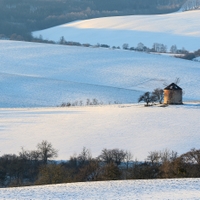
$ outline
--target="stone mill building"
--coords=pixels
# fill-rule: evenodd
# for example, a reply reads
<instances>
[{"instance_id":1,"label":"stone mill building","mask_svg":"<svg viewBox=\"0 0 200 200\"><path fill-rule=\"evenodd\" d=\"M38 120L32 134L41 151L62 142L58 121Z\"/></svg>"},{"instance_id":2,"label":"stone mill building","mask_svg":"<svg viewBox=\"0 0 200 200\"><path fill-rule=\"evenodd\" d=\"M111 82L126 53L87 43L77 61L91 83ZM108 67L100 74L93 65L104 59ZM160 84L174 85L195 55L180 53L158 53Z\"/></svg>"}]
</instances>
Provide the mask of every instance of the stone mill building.
<instances>
[{"instance_id":1,"label":"stone mill building","mask_svg":"<svg viewBox=\"0 0 200 200\"><path fill-rule=\"evenodd\" d=\"M182 104L182 88L181 88L177 85L175 83L171 83L170 85L165 88L164 89L164 104L173 104L175 105Z\"/></svg>"}]
</instances>

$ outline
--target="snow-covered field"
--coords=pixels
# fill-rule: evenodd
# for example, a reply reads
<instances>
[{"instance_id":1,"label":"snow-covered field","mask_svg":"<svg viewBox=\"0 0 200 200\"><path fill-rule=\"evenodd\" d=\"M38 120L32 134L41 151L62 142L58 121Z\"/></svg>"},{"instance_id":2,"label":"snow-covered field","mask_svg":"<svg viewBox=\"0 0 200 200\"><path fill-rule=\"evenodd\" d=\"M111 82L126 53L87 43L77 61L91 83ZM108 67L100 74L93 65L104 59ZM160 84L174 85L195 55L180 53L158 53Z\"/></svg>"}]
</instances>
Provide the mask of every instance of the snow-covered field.
<instances>
[{"instance_id":1,"label":"snow-covered field","mask_svg":"<svg viewBox=\"0 0 200 200\"><path fill-rule=\"evenodd\" d=\"M182 106L156 107L145 107L141 105L132 104L128 105L116 105L61 108L36 108L0 109L0 137L1 155L7 153L19 153L21 146L28 150L32 150L36 149L36 144L44 140L48 140L55 148L59 150L59 155L58 160L66 160L75 153L79 154L83 147L90 149L94 158L98 156L103 148L109 148L107 149L118 148L131 151L135 159L143 161L147 156L149 151L162 150L167 149L176 151L180 154L188 151L192 148L199 148L200 134L199 135L200 125L199 121L200 117L200 103L189 103Z\"/></svg>"},{"instance_id":2,"label":"snow-covered field","mask_svg":"<svg viewBox=\"0 0 200 200\"><path fill-rule=\"evenodd\" d=\"M120 181L110 181L79 183L61 184L45 186L26 187L16 188L12 188L0 189L0 200L6 199L7 200L12 199L23 200L27 199L38 200L57 199L74 200L112 200L116 199L133 200L156 200L160 199L165 200L200 200L200 179L167 179L163 180L142 180Z\"/></svg>"},{"instance_id":3,"label":"snow-covered field","mask_svg":"<svg viewBox=\"0 0 200 200\"><path fill-rule=\"evenodd\" d=\"M179 77L181 81L180 85L185 92L184 101L200 99L200 90L195 88L200 88L199 76L200 72L200 63L188 61L171 57L158 55L120 50L115 50L99 48L73 47L57 45L40 44L23 42L3 41L0 41L0 88L1 94L0 103L0 107L31 107L56 106L64 102L80 100L86 101L87 98L91 99L95 98L105 103L117 101L123 103L136 103L139 95L147 91L151 91L158 87L163 88L164 81L169 84Z\"/></svg>"},{"instance_id":4,"label":"snow-covered field","mask_svg":"<svg viewBox=\"0 0 200 200\"><path fill-rule=\"evenodd\" d=\"M140 41L146 46L150 48L152 47L153 43L159 43L167 45L169 51L171 46L176 44L179 49L183 47L189 51L193 51L199 49L200 39L200 28L199 24L200 10L195 11L179 12L169 14L155 15L145 15L123 16L109 17L86 20L78 21L54 27L44 30L37 31L33 33L33 36L38 37L42 36L44 40L45 39L52 40L58 42L63 35L66 41L71 41L83 43L89 43L95 46L97 43L110 45L111 46L118 46L122 47L123 43L128 43L130 47L136 47Z\"/></svg>"}]
</instances>

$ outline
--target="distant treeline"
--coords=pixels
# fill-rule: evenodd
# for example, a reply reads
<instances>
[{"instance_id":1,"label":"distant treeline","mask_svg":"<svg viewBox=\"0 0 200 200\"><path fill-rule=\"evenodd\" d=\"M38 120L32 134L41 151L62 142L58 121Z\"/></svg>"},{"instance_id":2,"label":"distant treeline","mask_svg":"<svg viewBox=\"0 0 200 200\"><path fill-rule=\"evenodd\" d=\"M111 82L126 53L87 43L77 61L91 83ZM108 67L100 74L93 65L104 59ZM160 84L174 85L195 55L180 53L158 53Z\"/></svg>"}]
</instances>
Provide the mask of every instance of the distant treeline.
<instances>
[{"instance_id":1,"label":"distant treeline","mask_svg":"<svg viewBox=\"0 0 200 200\"><path fill-rule=\"evenodd\" d=\"M167 13L175 11L179 9L183 4L187 0L139 0L141 1L135 0L28 0L0 0L0 34L4 34L6 37L10 37L12 34L16 34L28 40L30 36L30 32L47 28L69 22L76 20L108 16L126 15L141 14L150 14Z\"/></svg>"},{"instance_id":2,"label":"distant treeline","mask_svg":"<svg viewBox=\"0 0 200 200\"><path fill-rule=\"evenodd\" d=\"M151 48L144 45L143 43L139 42L137 46L135 47L129 47L129 43L125 43L122 45L122 49L127 50L133 51L137 51L149 53L151 52L154 53L168 53L175 54L175 57L190 60L194 60L195 58L200 56L200 49L197 50L193 52L190 52L183 47L180 50L176 45L172 45L168 50L167 45L160 43L154 43ZM119 46L112 46L112 47L106 44L100 44L98 43L94 45L87 43L82 44L78 42L70 41L66 41L63 35L58 42L46 40L44 40L41 35L39 38L31 38L31 42L45 43L56 44L72 46L92 47L97 48L112 48L113 50L116 49L121 49L121 47ZM13 40L20 40L22 39L19 35L13 34L10 39ZM0 34L0 38L1 40L1 36Z\"/></svg>"},{"instance_id":3,"label":"distant treeline","mask_svg":"<svg viewBox=\"0 0 200 200\"><path fill-rule=\"evenodd\" d=\"M145 160L146 161L140 161L134 160L132 153L122 149L103 149L98 157L92 157L90 150L84 147L82 151L77 155L71 156L68 161L57 162L50 160L58 156L58 151L53 148L52 144L46 141L43 141L37 145L37 149L30 151L22 149L18 155L14 154L8 154L0 156L0 187L7 187L31 185L51 184L90 181L115 180L140 179L171 178L187 178L200 177L200 150L192 149L190 151L179 156L176 152L168 150L150 152Z\"/></svg>"},{"instance_id":4,"label":"distant treeline","mask_svg":"<svg viewBox=\"0 0 200 200\"><path fill-rule=\"evenodd\" d=\"M175 54L175 57L183 59L198 61L199 60L195 60L195 58L200 57L200 49L197 50L193 52L190 52L183 47L182 49L178 49L176 45L172 45L168 51L167 45L166 45L159 43L154 43L151 48L146 46L142 43L141 42L135 47L129 47L129 43L125 43L122 45L122 49L127 50L133 51L137 51L149 53L151 52L156 53L170 53ZM87 43L85 43L81 44L80 42L68 41L65 40L64 36L62 36L58 42L57 42L50 40L43 39L41 35L39 38L35 38L30 35L27 34L25 39L23 36L16 34L12 34L9 39L6 35L2 34L0 34L0 40L5 39L15 40L19 41L23 41L27 40L31 42L41 43L56 44L71 46L94 47L92 48L109 48L114 50L117 49L121 49L121 47L119 46L112 46L112 47L106 44L100 44L98 43L94 45Z\"/></svg>"}]
</instances>

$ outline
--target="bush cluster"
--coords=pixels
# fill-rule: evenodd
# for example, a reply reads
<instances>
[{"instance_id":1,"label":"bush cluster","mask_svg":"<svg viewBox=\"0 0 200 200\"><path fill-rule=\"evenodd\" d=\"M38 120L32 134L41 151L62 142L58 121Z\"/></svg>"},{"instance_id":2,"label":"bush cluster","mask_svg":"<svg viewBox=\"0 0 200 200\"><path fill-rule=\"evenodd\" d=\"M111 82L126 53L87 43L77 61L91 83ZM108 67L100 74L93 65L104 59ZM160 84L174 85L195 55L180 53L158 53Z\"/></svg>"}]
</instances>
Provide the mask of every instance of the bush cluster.
<instances>
[{"instance_id":1,"label":"bush cluster","mask_svg":"<svg viewBox=\"0 0 200 200\"><path fill-rule=\"evenodd\" d=\"M146 103L146 106L149 106L151 104L152 106L155 102L159 102L161 105L164 97L164 93L163 89L157 88L152 92L146 92L138 98L138 103L142 101Z\"/></svg>"},{"instance_id":2,"label":"bush cluster","mask_svg":"<svg viewBox=\"0 0 200 200\"><path fill-rule=\"evenodd\" d=\"M63 102L60 106L60 107L64 107L79 106L89 106L94 105L92 106L99 105L104 105L106 104L102 101L100 101L95 98L91 100L89 99L88 98L85 102L81 100L80 101L68 102ZM109 104L113 104L111 103L115 104L119 104L121 103L117 101L111 102L111 101L107 103Z\"/></svg>"}]
</instances>

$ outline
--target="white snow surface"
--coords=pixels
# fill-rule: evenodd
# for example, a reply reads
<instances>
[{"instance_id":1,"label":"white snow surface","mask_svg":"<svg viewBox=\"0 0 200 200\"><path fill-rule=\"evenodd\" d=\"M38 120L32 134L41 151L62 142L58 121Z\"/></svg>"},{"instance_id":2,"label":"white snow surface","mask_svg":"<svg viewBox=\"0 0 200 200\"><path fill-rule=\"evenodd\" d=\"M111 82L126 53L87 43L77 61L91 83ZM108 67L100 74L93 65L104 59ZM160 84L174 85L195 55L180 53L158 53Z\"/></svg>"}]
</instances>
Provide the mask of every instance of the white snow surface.
<instances>
[{"instance_id":1,"label":"white snow surface","mask_svg":"<svg viewBox=\"0 0 200 200\"><path fill-rule=\"evenodd\" d=\"M192 60L199 62L200 62L200 57L197 57Z\"/></svg>"},{"instance_id":2,"label":"white snow surface","mask_svg":"<svg viewBox=\"0 0 200 200\"><path fill-rule=\"evenodd\" d=\"M105 103L117 101L123 103L135 103L140 95L147 91L151 91L158 87L163 88L164 81L169 84L174 81L178 76L181 80L180 85L185 92L184 101L200 99L200 90L197 90L200 86L199 76L200 72L200 63L166 56L157 55L121 50L115 50L99 48L73 47L57 45L31 43L25 42L19 42L0 40L0 90L1 94L0 103L0 107L42 107L55 106L59 105L63 102L86 101L89 97L90 101L94 98Z\"/></svg>"},{"instance_id":3,"label":"white snow surface","mask_svg":"<svg viewBox=\"0 0 200 200\"><path fill-rule=\"evenodd\" d=\"M123 43L128 43L130 47L136 47L139 42L141 42L146 46L150 48L152 47L153 43L160 43L168 46L168 51L171 46L176 44L179 49L183 47L189 51L193 51L199 49L200 37L200 28L199 24L200 10L193 10L195 11L179 12L169 14L155 15L145 15L123 16L108 17L85 20L77 21L65 24L47 29L33 32L33 37L38 37L42 36L44 40L45 39L52 40L58 42L63 35L66 41L71 41L83 43L89 43L95 46L97 43L110 45L111 46L118 46L122 47Z\"/></svg>"},{"instance_id":4,"label":"white snow surface","mask_svg":"<svg viewBox=\"0 0 200 200\"><path fill-rule=\"evenodd\" d=\"M166 179L164 180L141 180L119 181L110 181L79 183L62 184L41 186L37 186L14 188L10 188L0 189L0 198L1 200L5 199L20 200L28 199L37 200L58 199L77 200L111 200L118 199L130 200L134 199L141 200L162 200L192 200L200 200L200 179Z\"/></svg>"},{"instance_id":5,"label":"white snow surface","mask_svg":"<svg viewBox=\"0 0 200 200\"><path fill-rule=\"evenodd\" d=\"M145 107L142 105L133 104L127 105L88 106L82 107L58 108L17 108L19 109L3 108L0 109L0 138L1 154L18 153L22 147L28 150L32 150L36 149L36 145L44 139L52 143L53 147L59 150L57 160L67 160L72 156L81 152L83 147L88 148L91 152L93 157L99 156L103 148L111 149L116 148L131 151L134 157L133 160L145 161L150 151L161 151L166 149L176 151L180 154L185 153L192 148L199 148L200 134L199 135L200 125L199 121L200 117L200 103L189 103L181 106L155 107Z\"/></svg>"}]
</instances>

